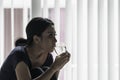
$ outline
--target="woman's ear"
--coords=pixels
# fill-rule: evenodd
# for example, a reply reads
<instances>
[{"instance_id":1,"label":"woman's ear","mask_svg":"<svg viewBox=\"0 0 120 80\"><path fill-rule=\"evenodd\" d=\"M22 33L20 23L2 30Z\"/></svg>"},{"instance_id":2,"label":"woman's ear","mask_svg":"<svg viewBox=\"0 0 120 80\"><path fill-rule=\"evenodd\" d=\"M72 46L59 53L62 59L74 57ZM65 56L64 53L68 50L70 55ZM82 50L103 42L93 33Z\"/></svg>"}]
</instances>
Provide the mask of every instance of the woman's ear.
<instances>
[{"instance_id":1,"label":"woman's ear","mask_svg":"<svg viewBox=\"0 0 120 80\"><path fill-rule=\"evenodd\" d=\"M40 39L41 41L40 37L39 37L36 35L34 35L33 38L33 42L36 44L40 43Z\"/></svg>"}]
</instances>

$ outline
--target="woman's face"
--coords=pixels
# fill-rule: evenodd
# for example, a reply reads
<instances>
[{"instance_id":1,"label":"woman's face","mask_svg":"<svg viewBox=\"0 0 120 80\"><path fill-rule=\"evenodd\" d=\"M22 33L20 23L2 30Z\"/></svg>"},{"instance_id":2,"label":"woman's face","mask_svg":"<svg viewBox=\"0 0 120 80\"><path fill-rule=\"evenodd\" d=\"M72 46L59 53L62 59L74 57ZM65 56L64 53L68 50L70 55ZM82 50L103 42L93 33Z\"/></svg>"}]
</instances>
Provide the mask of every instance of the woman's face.
<instances>
[{"instance_id":1,"label":"woman's face","mask_svg":"<svg viewBox=\"0 0 120 80\"><path fill-rule=\"evenodd\" d=\"M43 32L41 37L39 38L41 38L40 45L42 49L48 52L52 52L53 51L55 46L56 46L56 42L57 42L55 35L56 37L56 33L55 30L53 26L48 27L44 32Z\"/></svg>"}]
</instances>

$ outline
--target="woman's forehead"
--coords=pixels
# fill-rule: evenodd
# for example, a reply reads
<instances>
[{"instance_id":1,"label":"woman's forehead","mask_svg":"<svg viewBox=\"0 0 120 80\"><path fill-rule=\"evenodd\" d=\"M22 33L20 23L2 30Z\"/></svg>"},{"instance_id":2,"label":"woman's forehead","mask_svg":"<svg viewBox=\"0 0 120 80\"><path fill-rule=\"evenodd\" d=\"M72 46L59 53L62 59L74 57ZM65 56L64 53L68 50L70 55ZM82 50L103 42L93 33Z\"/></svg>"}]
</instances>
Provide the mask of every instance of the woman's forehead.
<instances>
[{"instance_id":1,"label":"woman's forehead","mask_svg":"<svg viewBox=\"0 0 120 80\"><path fill-rule=\"evenodd\" d=\"M52 27L48 27L44 32L45 33L56 33L56 32L53 26Z\"/></svg>"}]
</instances>

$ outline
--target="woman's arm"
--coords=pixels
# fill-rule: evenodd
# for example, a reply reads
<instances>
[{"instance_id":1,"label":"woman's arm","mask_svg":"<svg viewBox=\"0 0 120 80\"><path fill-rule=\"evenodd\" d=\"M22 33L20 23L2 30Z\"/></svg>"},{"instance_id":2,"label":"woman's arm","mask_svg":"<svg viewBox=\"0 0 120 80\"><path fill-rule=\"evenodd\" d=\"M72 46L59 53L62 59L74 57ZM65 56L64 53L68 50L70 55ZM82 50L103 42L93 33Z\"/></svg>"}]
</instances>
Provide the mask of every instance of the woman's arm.
<instances>
[{"instance_id":1,"label":"woman's arm","mask_svg":"<svg viewBox=\"0 0 120 80\"><path fill-rule=\"evenodd\" d=\"M17 80L32 80L30 72L28 66L23 62L19 62L21 63L18 63L15 70L17 78ZM52 69L54 68L51 68L49 69L44 73L38 77L33 80L50 80L50 79L53 75L55 72L56 71Z\"/></svg>"},{"instance_id":2,"label":"woman's arm","mask_svg":"<svg viewBox=\"0 0 120 80\"><path fill-rule=\"evenodd\" d=\"M58 80L59 72L58 70L55 74L55 75Z\"/></svg>"},{"instance_id":3,"label":"woman's arm","mask_svg":"<svg viewBox=\"0 0 120 80\"><path fill-rule=\"evenodd\" d=\"M17 80L32 80L30 72L28 66L22 61L23 62L19 62L16 67L15 69Z\"/></svg>"},{"instance_id":4,"label":"woman's arm","mask_svg":"<svg viewBox=\"0 0 120 80\"><path fill-rule=\"evenodd\" d=\"M53 75L54 75L55 71L53 68L49 68L49 69L45 71L46 72L42 74L33 80L50 80Z\"/></svg>"},{"instance_id":5,"label":"woman's arm","mask_svg":"<svg viewBox=\"0 0 120 80\"><path fill-rule=\"evenodd\" d=\"M55 61L48 70L44 71L46 72L42 74L33 80L50 80L51 78L55 73L56 72L60 70L69 60L70 56L70 54L66 53L64 53L56 57ZM19 62L16 67L15 70L17 78L17 80L32 80L30 72L28 66L23 62Z\"/></svg>"},{"instance_id":6,"label":"woman's arm","mask_svg":"<svg viewBox=\"0 0 120 80\"><path fill-rule=\"evenodd\" d=\"M57 77L61 68L63 68L64 65L68 62L70 58L70 54L68 52L64 52L66 53L61 54L58 56L56 58L54 62L48 70L40 76L33 80L50 80L53 75L55 74L56 76Z\"/></svg>"}]
</instances>

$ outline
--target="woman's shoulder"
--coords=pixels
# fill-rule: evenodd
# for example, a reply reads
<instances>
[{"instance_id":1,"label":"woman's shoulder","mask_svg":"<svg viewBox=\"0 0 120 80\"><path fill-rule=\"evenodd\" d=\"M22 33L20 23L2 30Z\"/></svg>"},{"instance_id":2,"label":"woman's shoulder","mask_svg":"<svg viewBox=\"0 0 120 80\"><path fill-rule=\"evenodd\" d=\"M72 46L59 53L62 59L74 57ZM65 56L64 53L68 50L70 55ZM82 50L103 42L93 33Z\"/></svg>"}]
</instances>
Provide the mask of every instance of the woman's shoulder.
<instances>
[{"instance_id":1,"label":"woman's shoulder","mask_svg":"<svg viewBox=\"0 0 120 80\"><path fill-rule=\"evenodd\" d=\"M8 60L10 60L15 68L17 64L22 61L23 63L24 61L27 65L31 66L29 65L31 64L27 54L25 50L25 47L23 46L18 46L13 49L8 57Z\"/></svg>"},{"instance_id":2,"label":"woman's shoulder","mask_svg":"<svg viewBox=\"0 0 120 80\"><path fill-rule=\"evenodd\" d=\"M11 52L11 54L24 52L24 50L25 46L18 46L14 48Z\"/></svg>"},{"instance_id":3,"label":"woman's shoulder","mask_svg":"<svg viewBox=\"0 0 120 80\"><path fill-rule=\"evenodd\" d=\"M1 71L4 72L6 71L11 73L15 68L16 66L20 61L20 55L19 57L20 53L19 53L20 51L22 55L22 49L21 51L20 47L16 47L16 49L15 47L4 61L1 67Z\"/></svg>"},{"instance_id":4,"label":"woman's shoulder","mask_svg":"<svg viewBox=\"0 0 120 80\"><path fill-rule=\"evenodd\" d=\"M17 59L15 57L19 56L20 58L20 55L23 55L24 51L22 48L23 47L17 46L19 47L15 47L6 58L5 60L7 60L11 61L13 59Z\"/></svg>"},{"instance_id":5,"label":"woman's shoulder","mask_svg":"<svg viewBox=\"0 0 120 80\"><path fill-rule=\"evenodd\" d=\"M22 61L23 62L29 66L31 66L31 63L28 55L26 50L25 46L18 46L14 49L15 51L14 55L17 61L17 63Z\"/></svg>"},{"instance_id":6,"label":"woman's shoulder","mask_svg":"<svg viewBox=\"0 0 120 80\"><path fill-rule=\"evenodd\" d=\"M18 46L14 48L11 52L10 55L8 56L8 58L11 58L12 57L13 59L22 59L23 58L26 57L27 54L26 54L25 47L24 46ZM14 58L13 57L14 57Z\"/></svg>"}]
</instances>

